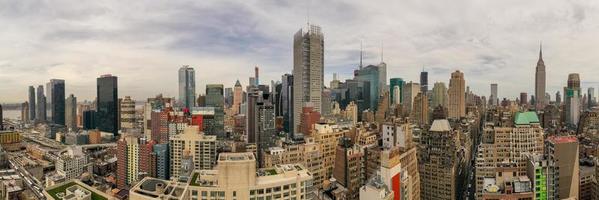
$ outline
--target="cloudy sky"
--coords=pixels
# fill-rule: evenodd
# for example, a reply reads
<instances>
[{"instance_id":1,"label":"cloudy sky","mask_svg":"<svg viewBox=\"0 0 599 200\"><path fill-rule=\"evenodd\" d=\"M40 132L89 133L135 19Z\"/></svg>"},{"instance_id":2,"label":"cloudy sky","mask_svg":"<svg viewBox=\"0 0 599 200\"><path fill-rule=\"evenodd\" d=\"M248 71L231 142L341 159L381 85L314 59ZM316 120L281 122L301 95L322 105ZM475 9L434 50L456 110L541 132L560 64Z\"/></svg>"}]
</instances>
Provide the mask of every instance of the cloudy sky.
<instances>
[{"instance_id":1,"label":"cloudy sky","mask_svg":"<svg viewBox=\"0 0 599 200\"><path fill-rule=\"evenodd\" d=\"M364 44L366 65L380 62L380 46L384 44L384 60L388 65L388 77L399 77L417 82L419 73L423 68L429 72L429 84L438 81L448 82L451 71L460 70L465 73L466 82L476 93L488 96L490 82L499 83L499 97L514 97L521 92L533 93L535 64L538 58L539 42L543 43L543 54L547 68L548 92L553 94L565 85L568 73L580 72L584 87L599 88L599 0L571 0L433 1L411 0L367 1L315 1L281 0L122 1L114 0L81 1L43 0L20 0L16 1L0 1L0 102L24 102L27 95L27 86L44 84L51 78L65 79L67 94L73 93L81 99L92 99L95 95L95 77L109 73L119 77L119 95L141 100L160 93L170 96L177 96L177 70L182 64L195 67L198 93L203 93L204 84L221 83L230 88L238 78L245 86L256 64L261 68L261 81L280 80L281 75L292 71L292 39L294 33L306 25L308 18L311 24L320 25L325 35L325 84L332 80L332 73L338 73L342 79L350 78L359 61L360 39Z\"/></svg>"}]
</instances>

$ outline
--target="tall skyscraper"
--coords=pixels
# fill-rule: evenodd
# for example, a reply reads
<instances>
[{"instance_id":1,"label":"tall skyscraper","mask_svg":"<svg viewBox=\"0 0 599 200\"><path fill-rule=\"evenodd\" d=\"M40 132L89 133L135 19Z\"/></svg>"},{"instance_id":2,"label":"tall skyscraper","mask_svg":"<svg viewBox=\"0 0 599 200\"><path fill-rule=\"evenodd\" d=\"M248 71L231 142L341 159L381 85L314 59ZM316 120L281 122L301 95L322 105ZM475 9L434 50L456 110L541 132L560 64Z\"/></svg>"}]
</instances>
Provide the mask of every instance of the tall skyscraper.
<instances>
[{"instance_id":1,"label":"tall skyscraper","mask_svg":"<svg viewBox=\"0 0 599 200\"><path fill-rule=\"evenodd\" d=\"M444 82L435 82L432 91L432 103L431 107L443 106L443 107L447 108L448 104L448 100L447 87L446 87Z\"/></svg>"},{"instance_id":2,"label":"tall skyscraper","mask_svg":"<svg viewBox=\"0 0 599 200\"><path fill-rule=\"evenodd\" d=\"M194 68L190 67L188 66L190 65L183 65L179 70L179 100L182 106L186 108L190 108L195 106L195 100L196 96L195 91L195 72Z\"/></svg>"},{"instance_id":3,"label":"tall skyscraper","mask_svg":"<svg viewBox=\"0 0 599 200\"><path fill-rule=\"evenodd\" d=\"M498 84L496 83L492 83L490 87L491 88L491 92L489 100L490 100L491 104L491 105L495 106L498 105L499 101L498 94Z\"/></svg>"},{"instance_id":4,"label":"tall skyscraper","mask_svg":"<svg viewBox=\"0 0 599 200\"><path fill-rule=\"evenodd\" d=\"M421 89L420 85L418 83L414 83L410 81L411 82L403 84L402 93L403 97L402 98L402 109L405 115L407 115L411 114L414 103L414 100L417 94L420 93L420 89Z\"/></svg>"},{"instance_id":5,"label":"tall skyscraper","mask_svg":"<svg viewBox=\"0 0 599 200\"><path fill-rule=\"evenodd\" d=\"M381 64L380 62L378 66L377 64L379 75L378 79L379 81L379 94L385 94L383 93L387 92L387 64L381 60Z\"/></svg>"},{"instance_id":6,"label":"tall skyscraper","mask_svg":"<svg viewBox=\"0 0 599 200\"><path fill-rule=\"evenodd\" d=\"M452 73L449 85L448 92L449 99L448 100L448 117L451 118L457 119L465 116L465 83L464 74L458 70Z\"/></svg>"},{"instance_id":7,"label":"tall skyscraper","mask_svg":"<svg viewBox=\"0 0 599 200\"><path fill-rule=\"evenodd\" d=\"M546 104L544 97L545 97L546 85L546 75L544 62L542 58L542 46L540 46L539 57L536 68L535 75L535 85L536 109L539 110L543 109Z\"/></svg>"},{"instance_id":8,"label":"tall skyscraper","mask_svg":"<svg viewBox=\"0 0 599 200\"><path fill-rule=\"evenodd\" d=\"M390 97L392 104L396 105L401 104L402 98L402 89L405 82L404 81L402 78L391 78L390 81Z\"/></svg>"},{"instance_id":9,"label":"tall skyscraper","mask_svg":"<svg viewBox=\"0 0 599 200\"><path fill-rule=\"evenodd\" d=\"M51 108L52 122L55 124L61 125L65 125L65 81L60 79L51 79L50 81L51 93L51 97L52 99L50 104Z\"/></svg>"},{"instance_id":10,"label":"tall skyscraper","mask_svg":"<svg viewBox=\"0 0 599 200\"><path fill-rule=\"evenodd\" d=\"M299 112L306 103L311 103L317 112L321 112L321 100L322 90L324 86L324 80L323 76L324 72L324 36L319 26L312 25L308 25L307 29L300 29L294 36L294 47L293 92L293 119L293 130L295 131L299 125L301 112Z\"/></svg>"},{"instance_id":11,"label":"tall skyscraper","mask_svg":"<svg viewBox=\"0 0 599 200\"><path fill-rule=\"evenodd\" d=\"M118 120L119 116L118 109L118 78L109 74L103 75L97 78L97 107L96 118L97 126L100 131L113 133L115 136L118 135Z\"/></svg>"},{"instance_id":12,"label":"tall skyscraper","mask_svg":"<svg viewBox=\"0 0 599 200\"><path fill-rule=\"evenodd\" d=\"M75 130L77 129L77 98L72 94L70 94L65 103L65 125L66 125L68 129Z\"/></svg>"},{"instance_id":13,"label":"tall skyscraper","mask_svg":"<svg viewBox=\"0 0 599 200\"><path fill-rule=\"evenodd\" d=\"M281 96L280 94L282 106L283 126L285 131L291 134L295 133L294 132L293 119L294 114L293 105L293 75L289 74L285 74L282 76L281 91Z\"/></svg>"},{"instance_id":14,"label":"tall skyscraper","mask_svg":"<svg viewBox=\"0 0 599 200\"><path fill-rule=\"evenodd\" d=\"M589 87L587 90L587 104L589 109L590 109L594 106L596 102L595 89L593 87Z\"/></svg>"},{"instance_id":15,"label":"tall skyscraper","mask_svg":"<svg viewBox=\"0 0 599 200\"><path fill-rule=\"evenodd\" d=\"M224 86L221 84L206 84L206 107L215 107L215 112L214 117L215 123L213 127L205 127L205 131L207 135L215 135L221 138L225 138L224 125L224 98L223 94L224 90Z\"/></svg>"},{"instance_id":16,"label":"tall skyscraper","mask_svg":"<svg viewBox=\"0 0 599 200\"><path fill-rule=\"evenodd\" d=\"M36 97L35 90L34 86L29 86L28 96L29 102L28 101L29 109L29 119L32 123L36 118L36 111L37 113L36 106Z\"/></svg>"},{"instance_id":17,"label":"tall skyscraper","mask_svg":"<svg viewBox=\"0 0 599 200\"><path fill-rule=\"evenodd\" d=\"M418 164L420 169L421 195L422 199L452 200L457 198L458 192L456 188L458 172L458 152L461 147L459 143L459 132L452 129L447 119L434 120L429 131L424 131L420 137L420 142L421 146L418 153Z\"/></svg>"},{"instance_id":18,"label":"tall skyscraper","mask_svg":"<svg viewBox=\"0 0 599 200\"><path fill-rule=\"evenodd\" d=\"M425 93L428 91L428 72L424 71L423 70L420 74L420 79L421 91Z\"/></svg>"},{"instance_id":19,"label":"tall skyscraper","mask_svg":"<svg viewBox=\"0 0 599 200\"><path fill-rule=\"evenodd\" d=\"M380 88L382 80L380 80L380 70L378 66L372 65L367 66L354 71L354 80L369 82L369 102L367 102L368 107L366 108L372 110L376 110L381 90Z\"/></svg>"},{"instance_id":20,"label":"tall skyscraper","mask_svg":"<svg viewBox=\"0 0 599 200\"><path fill-rule=\"evenodd\" d=\"M566 119L566 123L573 127L577 126L580 115L581 108L582 104L581 94L580 81L580 77L578 73L572 73L568 75L567 87L564 88L565 113Z\"/></svg>"},{"instance_id":21,"label":"tall skyscraper","mask_svg":"<svg viewBox=\"0 0 599 200\"><path fill-rule=\"evenodd\" d=\"M44 94L44 90L43 85L39 85L37 88L37 103L36 112L35 117L36 115L36 121L43 122L47 121L46 120L46 98Z\"/></svg>"},{"instance_id":22,"label":"tall skyscraper","mask_svg":"<svg viewBox=\"0 0 599 200\"><path fill-rule=\"evenodd\" d=\"M255 85L260 85L259 76L259 67L257 66L255 66L255 78L254 76L255 80Z\"/></svg>"},{"instance_id":23,"label":"tall skyscraper","mask_svg":"<svg viewBox=\"0 0 599 200\"><path fill-rule=\"evenodd\" d=\"M29 112L29 103L26 101L21 104L21 121L25 123L29 123L30 121Z\"/></svg>"},{"instance_id":24,"label":"tall skyscraper","mask_svg":"<svg viewBox=\"0 0 599 200\"><path fill-rule=\"evenodd\" d=\"M233 92L233 102L232 109L234 114L239 114L240 112L240 107L242 102L243 104L243 89L241 83L237 80L234 87Z\"/></svg>"},{"instance_id":25,"label":"tall skyscraper","mask_svg":"<svg viewBox=\"0 0 599 200\"><path fill-rule=\"evenodd\" d=\"M528 94L524 92L523 92L521 93L520 94L520 105L527 105L528 103L528 98L527 96Z\"/></svg>"}]
</instances>

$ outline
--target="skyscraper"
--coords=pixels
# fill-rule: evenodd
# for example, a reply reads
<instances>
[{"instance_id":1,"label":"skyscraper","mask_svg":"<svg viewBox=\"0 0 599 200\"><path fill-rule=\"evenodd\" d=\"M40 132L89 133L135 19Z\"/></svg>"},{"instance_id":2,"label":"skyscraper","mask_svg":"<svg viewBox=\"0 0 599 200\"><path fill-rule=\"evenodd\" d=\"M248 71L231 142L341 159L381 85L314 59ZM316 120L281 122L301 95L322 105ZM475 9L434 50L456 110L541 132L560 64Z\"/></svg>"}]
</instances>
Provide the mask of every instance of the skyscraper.
<instances>
[{"instance_id":1,"label":"skyscraper","mask_svg":"<svg viewBox=\"0 0 599 200\"><path fill-rule=\"evenodd\" d=\"M195 72L194 68L189 67L189 65L183 65L179 70L179 100L182 106L186 108L190 108L195 106L195 95L196 97L195 90Z\"/></svg>"},{"instance_id":2,"label":"skyscraper","mask_svg":"<svg viewBox=\"0 0 599 200\"><path fill-rule=\"evenodd\" d=\"M520 105L527 105L528 101L527 95L528 95L527 93L523 92L521 93L520 94Z\"/></svg>"},{"instance_id":3,"label":"skyscraper","mask_svg":"<svg viewBox=\"0 0 599 200\"><path fill-rule=\"evenodd\" d=\"M324 80L323 76L324 72L324 36L319 26L309 25L306 29L300 29L294 36L294 48L293 91L293 115L293 129L295 130L299 125L301 110L305 103L311 103L317 112L321 112L321 97L324 84Z\"/></svg>"},{"instance_id":4,"label":"skyscraper","mask_svg":"<svg viewBox=\"0 0 599 200\"><path fill-rule=\"evenodd\" d=\"M539 110L543 109L546 104L545 100L546 82L546 75L544 62L542 58L542 46L540 46L539 57L536 68L535 75L535 85L536 109Z\"/></svg>"},{"instance_id":5,"label":"skyscraper","mask_svg":"<svg viewBox=\"0 0 599 200\"><path fill-rule=\"evenodd\" d=\"M118 114L118 78L109 74L103 75L97 78L97 111L96 116L97 126L100 131L113 133L115 136L118 135Z\"/></svg>"},{"instance_id":6,"label":"skyscraper","mask_svg":"<svg viewBox=\"0 0 599 200\"><path fill-rule=\"evenodd\" d=\"M399 105L397 104L401 104L402 98L402 88L404 84L404 80L401 78L391 78L390 81L390 97L392 104Z\"/></svg>"},{"instance_id":7,"label":"skyscraper","mask_svg":"<svg viewBox=\"0 0 599 200\"><path fill-rule=\"evenodd\" d=\"M36 106L36 97L35 90L34 86L29 86L29 92L28 90L29 99L28 105L29 103L29 119L32 123L36 118L36 111L37 113Z\"/></svg>"},{"instance_id":8,"label":"skyscraper","mask_svg":"<svg viewBox=\"0 0 599 200\"><path fill-rule=\"evenodd\" d=\"M457 119L461 117L465 116L465 83L464 74L458 70L451 74L451 77L448 90L448 97L449 95L448 104L448 117L451 118Z\"/></svg>"},{"instance_id":9,"label":"skyscraper","mask_svg":"<svg viewBox=\"0 0 599 200\"><path fill-rule=\"evenodd\" d=\"M435 82L432 91L432 103L431 107L443 106L443 107L447 108L448 104L448 100L447 87L446 87L444 82Z\"/></svg>"},{"instance_id":10,"label":"skyscraper","mask_svg":"<svg viewBox=\"0 0 599 200\"><path fill-rule=\"evenodd\" d=\"M456 198L459 192L456 188L458 172L458 152L461 147L459 143L459 132L452 129L447 119L441 119L439 120L434 120L429 131L424 131L420 137L420 146L418 156L418 164L420 169L421 195L422 199L452 200Z\"/></svg>"},{"instance_id":11,"label":"skyscraper","mask_svg":"<svg viewBox=\"0 0 599 200\"><path fill-rule=\"evenodd\" d=\"M596 102L595 89L593 87L589 87L587 90L587 104L589 109L590 109L594 106Z\"/></svg>"},{"instance_id":12,"label":"skyscraper","mask_svg":"<svg viewBox=\"0 0 599 200\"><path fill-rule=\"evenodd\" d=\"M36 116L36 121L43 122L47 121L46 120L46 98L44 94L44 90L43 85L39 85L37 88L37 108L35 116Z\"/></svg>"},{"instance_id":13,"label":"skyscraper","mask_svg":"<svg viewBox=\"0 0 599 200\"><path fill-rule=\"evenodd\" d=\"M366 108L372 110L376 110L379 97L381 93L381 87L380 89L381 84L380 83L384 80L380 80L380 67L373 65L369 65L354 71L354 79L360 81L364 81L369 82L370 89L369 96L369 102L367 102L368 107Z\"/></svg>"},{"instance_id":14,"label":"skyscraper","mask_svg":"<svg viewBox=\"0 0 599 200\"><path fill-rule=\"evenodd\" d=\"M4 130L3 117L3 110L1 104L0 105L0 131L3 130Z\"/></svg>"},{"instance_id":15,"label":"skyscraper","mask_svg":"<svg viewBox=\"0 0 599 200\"><path fill-rule=\"evenodd\" d=\"M233 102L232 109L234 114L239 114L240 112L240 106L242 102L243 104L243 89L239 81L240 80L237 80L234 87L233 92Z\"/></svg>"},{"instance_id":16,"label":"skyscraper","mask_svg":"<svg viewBox=\"0 0 599 200\"><path fill-rule=\"evenodd\" d=\"M293 121L294 112L293 107L294 109L293 100L293 75L289 74L284 74L282 77L281 96L280 94L282 106L283 124L284 130L291 134L293 134L296 127L293 126L294 122Z\"/></svg>"},{"instance_id":17,"label":"skyscraper","mask_svg":"<svg viewBox=\"0 0 599 200\"><path fill-rule=\"evenodd\" d=\"M571 126L577 126L580 115L580 112L582 104L581 94L580 81L580 77L578 73L572 73L568 75L567 87L564 88L565 113L566 119L566 124L569 124ZM539 97L537 100L538 101Z\"/></svg>"},{"instance_id":18,"label":"skyscraper","mask_svg":"<svg viewBox=\"0 0 599 200\"><path fill-rule=\"evenodd\" d=\"M424 71L423 70L420 74L420 79L421 91L425 93L428 91L428 72Z\"/></svg>"},{"instance_id":19,"label":"skyscraper","mask_svg":"<svg viewBox=\"0 0 599 200\"><path fill-rule=\"evenodd\" d=\"M215 112L214 117L215 123L213 127L205 127L205 131L207 135L215 135L221 138L225 138L224 125L224 98L223 94L224 90L224 86L221 84L206 84L206 107L215 107Z\"/></svg>"},{"instance_id":20,"label":"skyscraper","mask_svg":"<svg viewBox=\"0 0 599 200\"><path fill-rule=\"evenodd\" d=\"M77 127L77 98L72 94L70 94L65 103L65 125L66 125L68 129L75 130Z\"/></svg>"},{"instance_id":21,"label":"skyscraper","mask_svg":"<svg viewBox=\"0 0 599 200\"><path fill-rule=\"evenodd\" d=\"M51 93L51 97L52 99L50 104L51 106L52 121L54 124L65 125L65 81L60 79L51 79L50 81Z\"/></svg>"},{"instance_id":22,"label":"skyscraper","mask_svg":"<svg viewBox=\"0 0 599 200\"><path fill-rule=\"evenodd\" d=\"M489 100L490 100L491 104L495 106L498 105L499 100L497 94L498 96L498 84L496 83L492 83L490 87L491 87L491 92Z\"/></svg>"},{"instance_id":23,"label":"skyscraper","mask_svg":"<svg viewBox=\"0 0 599 200\"><path fill-rule=\"evenodd\" d=\"M555 170L554 176L553 180L558 183L553 185L556 199L579 199L579 186L580 182L579 163L579 144L575 136L551 136L546 141L545 151L549 159L554 166L552 166Z\"/></svg>"},{"instance_id":24,"label":"skyscraper","mask_svg":"<svg viewBox=\"0 0 599 200\"><path fill-rule=\"evenodd\" d=\"M29 113L30 112L29 107L29 103L26 101L21 104L21 121L25 123L29 123L30 122Z\"/></svg>"},{"instance_id":25,"label":"skyscraper","mask_svg":"<svg viewBox=\"0 0 599 200\"><path fill-rule=\"evenodd\" d=\"M259 67L257 66L255 66L255 78L254 76L255 80L255 85L259 85L260 84L259 79Z\"/></svg>"}]
</instances>

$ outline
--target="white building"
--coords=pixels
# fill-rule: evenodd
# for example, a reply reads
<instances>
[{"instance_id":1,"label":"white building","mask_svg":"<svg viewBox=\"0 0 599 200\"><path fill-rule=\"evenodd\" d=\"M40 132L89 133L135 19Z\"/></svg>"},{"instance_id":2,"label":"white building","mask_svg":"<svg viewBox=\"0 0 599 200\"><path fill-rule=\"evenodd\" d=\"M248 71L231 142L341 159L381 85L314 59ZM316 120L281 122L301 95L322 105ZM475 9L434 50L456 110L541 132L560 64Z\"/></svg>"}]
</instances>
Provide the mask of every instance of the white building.
<instances>
[{"instance_id":1,"label":"white building","mask_svg":"<svg viewBox=\"0 0 599 200\"><path fill-rule=\"evenodd\" d=\"M65 153L58 158L55 164L56 172L60 175L64 176L67 180L72 179L77 179L82 174L86 172L91 172L91 167L88 163L87 157L79 146L71 146Z\"/></svg>"}]
</instances>

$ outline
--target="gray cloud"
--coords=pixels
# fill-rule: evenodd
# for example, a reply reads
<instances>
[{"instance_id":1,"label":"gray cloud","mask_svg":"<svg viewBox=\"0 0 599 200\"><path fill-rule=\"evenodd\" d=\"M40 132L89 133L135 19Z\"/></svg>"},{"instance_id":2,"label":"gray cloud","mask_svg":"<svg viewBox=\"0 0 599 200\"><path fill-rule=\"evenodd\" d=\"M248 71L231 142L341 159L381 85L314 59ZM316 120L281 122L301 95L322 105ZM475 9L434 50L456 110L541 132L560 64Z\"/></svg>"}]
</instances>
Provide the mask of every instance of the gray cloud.
<instances>
[{"instance_id":1,"label":"gray cloud","mask_svg":"<svg viewBox=\"0 0 599 200\"><path fill-rule=\"evenodd\" d=\"M561 89L566 81L568 73L580 72L584 87L599 88L596 56L599 52L597 35L599 31L599 2L593 0L567 1L558 0L508 1L474 1L464 0L441 2L409 0L376 2L331 0L323 1L252 0L248 1L229 0L221 1L126 1L106 0L74 3L70 1L23 0L19 1L0 1L0 24L4 25L0 37L0 102L20 102L25 100L27 86L43 84L53 77L66 79L67 93L73 93L81 99L93 99L95 92L95 78L102 74L110 73L119 76L120 96L129 95L141 100L159 93L176 96L176 71L181 65L188 64L195 67L199 94L204 92L203 86L208 83L222 83L231 87L238 78L245 85L255 65L261 66L262 81L279 80L283 73L290 73L292 69L292 37L296 31L306 25L308 12L311 23L320 25L325 35L325 58L326 84L332 79L332 73L338 73L342 79L350 78L359 61L359 42L364 40L364 64L377 64L380 60L380 43L384 43L384 59L388 66L388 77L399 77L416 82L423 67L430 72L429 82L448 81L451 71L458 70L465 72L466 81L473 91L488 96L490 83L498 82L500 96L515 97L521 92L532 93L539 41L543 41L545 62L547 66L548 92L552 94Z\"/></svg>"}]
</instances>

